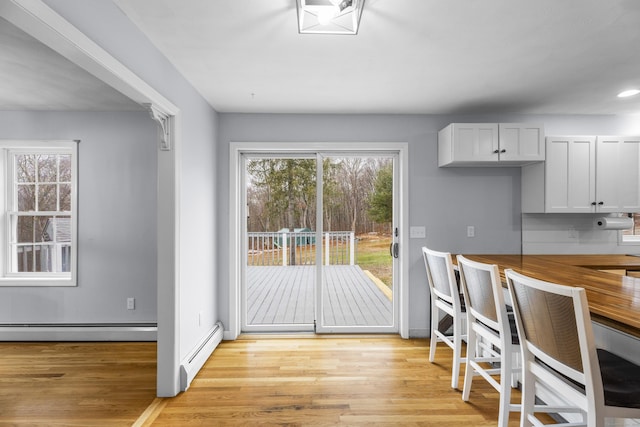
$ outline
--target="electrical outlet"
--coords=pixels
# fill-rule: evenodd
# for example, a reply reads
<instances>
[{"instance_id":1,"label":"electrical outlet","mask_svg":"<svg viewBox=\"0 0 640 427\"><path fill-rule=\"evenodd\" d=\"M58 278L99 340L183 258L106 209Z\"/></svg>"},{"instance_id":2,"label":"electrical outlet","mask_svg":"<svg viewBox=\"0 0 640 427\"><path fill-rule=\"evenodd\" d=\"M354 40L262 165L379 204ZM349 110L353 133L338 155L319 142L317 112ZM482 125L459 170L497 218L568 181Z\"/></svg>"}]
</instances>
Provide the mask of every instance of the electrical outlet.
<instances>
[{"instance_id":1,"label":"electrical outlet","mask_svg":"<svg viewBox=\"0 0 640 427\"><path fill-rule=\"evenodd\" d=\"M467 237L475 237L475 227L473 226L467 226Z\"/></svg>"},{"instance_id":2,"label":"electrical outlet","mask_svg":"<svg viewBox=\"0 0 640 427\"><path fill-rule=\"evenodd\" d=\"M129 297L131 298L127 298L127 309L130 310L134 310L135 308L135 298Z\"/></svg>"}]
</instances>

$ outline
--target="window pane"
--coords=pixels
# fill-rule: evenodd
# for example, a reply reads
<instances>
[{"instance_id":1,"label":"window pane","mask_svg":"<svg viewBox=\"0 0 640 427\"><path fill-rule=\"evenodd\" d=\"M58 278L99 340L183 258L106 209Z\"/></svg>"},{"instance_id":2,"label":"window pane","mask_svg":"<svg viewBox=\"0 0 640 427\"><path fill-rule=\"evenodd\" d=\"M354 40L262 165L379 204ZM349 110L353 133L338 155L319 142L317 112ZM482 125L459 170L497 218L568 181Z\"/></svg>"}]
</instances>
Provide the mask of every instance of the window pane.
<instances>
[{"instance_id":1,"label":"window pane","mask_svg":"<svg viewBox=\"0 0 640 427\"><path fill-rule=\"evenodd\" d=\"M33 254L34 250L33 246L17 246L17 272L28 272L33 271Z\"/></svg>"},{"instance_id":2,"label":"window pane","mask_svg":"<svg viewBox=\"0 0 640 427\"><path fill-rule=\"evenodd\" d=\"M42 272L55 272L56 262L56 258L55 247L52 243L48 245L41 245L36 248L36 256L36 260L35 271Z\"/></svg>"},{"instance_id":3,"label":"window pane","mask_svg":"<svg viewBox=\"0 0 640 427\"><path fill-rule=\"evenodd\" d=\"M44 184L38 186L38 211L57 211L57 185L53 184Z\"/></svg>"},{"instance_id":4,"label":"window pane","mask_svg":"<svg viewBox=\"0 0 640 427\"><path fill-rule=\"evenodd\" d=\"M71 184L59 184L59 204L60 202L59 211L71 211Z\"/></svg>"},{"instance_id":5,"label":"window pane","mask_svg":"<svg viewBox=\"0 0 640 427\"><path fill-rule=\"evenodd\" d=\"M21 216L17 218L17 224L16 237L18 243L31 243L34 241L35 219L33 216Z\"/></svg>"},{"instance_id":6,"label":"window pane","mask_svg":"<svg viewBox=\"0 0 640 427\"><path fill-rule=\"evenodd\" d=\"M57 182L57 155L38 155L38 182Z\"/></svg>"},{"instance_id":7,"label":"window pane","mask_svg":"<svg viewBox=\"0 0 640 427\"><path fill-rule=\"evenodd\" d=\"M35 185L31 184L21 184L17 186L18 203L17 210L20 211L35 211Z\"/></svg>"},{"instance_id":8,"label":"window pane","mask_svg":"<svg viewBox=\"0 0 640 427\"><path fill-rule=\"evenodd\" d=\"M71 182L71 155L59 155L59 182Z\"/></svg>"},{"instance_id":9,"label":"window pane","mask_svg":"<svg viewBox=\"0 0 640 427\"><path fill-rule=\"evenodd\" d=\"M45 241L51 241L47 237L46 231L52 217L42 216L19 216L17 219L17 227L16 234L18 243L33 243Z\"/></svg>"},{"instance_id":10,"label":"window pane","mask_svg":"<svg viewBox=\"0 0 640 427\"><path fill-rule=\"evenodd\" d=\"M15 164L16 174L18 182L35 182L36 156L34 155L15 155Z\"/></svg>"},{"instance_id":11,"label":"window pane","mask_svg":"<svg viewBox=\"0 0 640 427\"><path fill-rule=\"evenodd\" d=\"M71 243L71 219L68 215L64 217L42 217L42 241L50 241L58 243Z\"/></svg>"}]
</instances>

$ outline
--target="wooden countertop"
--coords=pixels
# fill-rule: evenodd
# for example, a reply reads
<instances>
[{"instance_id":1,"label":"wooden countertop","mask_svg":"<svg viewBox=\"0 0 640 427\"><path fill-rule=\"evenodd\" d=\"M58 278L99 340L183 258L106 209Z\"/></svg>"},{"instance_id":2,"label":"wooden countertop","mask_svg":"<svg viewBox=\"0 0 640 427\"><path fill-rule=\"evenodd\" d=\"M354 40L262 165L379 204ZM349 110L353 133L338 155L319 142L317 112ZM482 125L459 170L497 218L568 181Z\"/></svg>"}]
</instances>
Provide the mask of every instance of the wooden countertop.
<instances>
[{"instance_id":1,"label":"wooden countertop","mask_svg":"<svg viewBox=\"0 0 640 427\"><path fill-rule=\"evenodd\" d=\"M640 278L598 271L602 269L622 269L630 271L640 271L640 257L622 255L483 255L464 255L470 259L480 262L498 265L504 283L504 269L510 268L528 276L555 283L585 288L592 319L640 338Z\"/></svg>"}]
</instances>

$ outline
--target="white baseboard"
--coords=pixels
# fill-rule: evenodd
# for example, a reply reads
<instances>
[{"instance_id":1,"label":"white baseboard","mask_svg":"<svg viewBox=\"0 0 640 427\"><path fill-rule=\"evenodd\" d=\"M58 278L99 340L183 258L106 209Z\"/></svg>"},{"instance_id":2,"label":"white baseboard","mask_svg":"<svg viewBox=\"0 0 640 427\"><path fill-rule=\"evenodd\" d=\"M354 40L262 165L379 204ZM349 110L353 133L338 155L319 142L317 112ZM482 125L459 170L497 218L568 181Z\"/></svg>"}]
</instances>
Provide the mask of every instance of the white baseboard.
<instances>
[{"instance_id":1,"label":"white baseboard","mask_svg":"<svg viewBox=\"0 0 640 427\"><path fill-rule=\"evenodd\" d=\"M412 328L410 329L409 330L409 337L412 338L425 338L429 337L430 333L430 329L426 328Z\"/></svg>"},{"instance_id":2,"label":"white baseboard","mask_svg":"<svg viewBox=\"0 0 640 427\"><path fill-rule=\"evenodd\" d=\"M29 324L27 325L0 325L0 341L157 341L157 324L151 324L38 324Z\"/></svg>"},{"instance_id":3,"label":"white baseboard","mask_svg":"<svg viewBox=\"0 0 640 427\"><path fill-rule=\"evenodd\" d=\"M194 378L218 345L222 341L224 330L223 326L221 322L217 322L213 327L186 357L182 360L180 367L180 385L181 391L186 391Z\"/></svg>"}]
</instances>

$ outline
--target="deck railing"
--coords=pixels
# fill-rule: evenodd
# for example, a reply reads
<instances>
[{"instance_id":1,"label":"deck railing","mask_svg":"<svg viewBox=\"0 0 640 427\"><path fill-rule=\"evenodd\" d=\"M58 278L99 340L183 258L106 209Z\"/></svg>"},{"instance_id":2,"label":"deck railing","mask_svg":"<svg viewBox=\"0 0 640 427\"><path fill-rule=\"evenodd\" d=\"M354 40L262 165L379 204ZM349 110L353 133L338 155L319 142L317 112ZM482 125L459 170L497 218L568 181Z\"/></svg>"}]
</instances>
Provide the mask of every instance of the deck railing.
<instances>
[{"instance_id":1,"label":"deck railing","mask_svg":"<svg viewBox=\"0 0 640 427\"><path fill-rule=\"evenodd\" d=\"M247 266L259 266L316 265L316 232L248 232L248 249ZM323 265L355 265L356 241L354 232L346 231L323 232L321 243L324 249L323 256Z\"/></svg>"}]
</instances>

